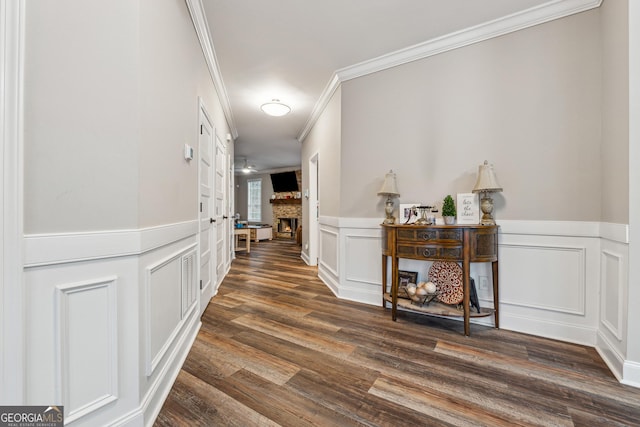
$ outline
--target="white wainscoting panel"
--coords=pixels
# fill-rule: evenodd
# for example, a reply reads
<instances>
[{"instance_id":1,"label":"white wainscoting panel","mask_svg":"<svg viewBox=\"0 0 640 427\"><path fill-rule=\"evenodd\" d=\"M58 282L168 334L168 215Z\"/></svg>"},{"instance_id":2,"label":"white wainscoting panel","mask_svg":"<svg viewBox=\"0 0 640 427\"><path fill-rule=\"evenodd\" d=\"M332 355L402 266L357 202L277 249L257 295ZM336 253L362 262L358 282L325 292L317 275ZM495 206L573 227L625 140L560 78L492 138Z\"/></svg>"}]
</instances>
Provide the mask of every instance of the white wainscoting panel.
<instances>
[{"instance_id":1,"label":"white wainscoting panel","mask_svg":"<svg viewBox=\"0 0 640 427\"><path fill-rule=\"evenodd\" d=\"M338 276L338 264L339 248L338 241L339 234L329 229L321 229L321 247L322 251L321 258L321 262L324 268L328 270L334 275Z\"/></svg>"},{"instance_id":2,"label":"white wainscoting panel","mask_svg":"<svg viewBox=\"0 0 640 427\"><path fill-rule=\"evenodd\" d=\"M600 224L591 222L535 221L505 221L499 236L499 267L501 327L532 334L590 345L595 345L598 320L600 269L599 262ZM381 286L380 220L376 218L347 218L321 217L320 222L323 233L322 250L325 254L319 274L337 296L370 304L380 304ZM491 269L489 263L474 263L471 267L471 274L476 283L481 305L490 307L494 304L491 289ZM418 280L427 280L429 262L400 260L400 268L418 272ZM624 226L608 225L604 228L610 236L624 236ZM333 265L334 258L325 255L334 252L334 245L338 246L338 266ZM489 285L484 289L480 287L480 278L486 279ZM492 324L491 319L482 319L480 323Z\"/></svg>"},{"instance_id":3,"label":"white wainscoting panel","mask_svg":"<svg viewBox=\"0 0 640 427\"><path fill-rule=\"evenodd\" d=\"M608 250L601 251L601 282L602 286L601 295L601 324L618 340L622 340L624 330L623 319L625 289L621 280L624 274L622 270L623 264L622 255L614 253Z\"/></svg>"},{"instance_id":4,"label":"white wainscoting panel","mask_svg":"<svg viewBox=\"0 0 640 427\"><path fill-rule=\"evenodd\" d=\"M197 277L197 264L196 260L197 256L197 251L195 247L193 250L186 253L181 257L182 269L182 278L181 282L182 294L182 308L181 319L185 318L188 312L197 301L198 294Z\"/></svg>"},{"instance_id":5,"label":"white wainscoting panel","mask_svg":"<svg viewBox=\"0 0 640 427\"><path fill-rule=\"evenodd\" d=\"M151 376L175 340L180 331L186 310L183 310L183 302L182 298L185 285L183 281L183 261L186 256L193 256L195 249L195 245L189 246L151 265L146 267L145 294L146 311L148 315L145 320L146 366L146 375ZM195 271L190 271L191 277L195 279ZM186 284L188 288L193 284Z\"/></svg>"},{"instance_id":6,"label":"white wainscoting panel","mask_svg":"<svg viewBox=\"0 0 640 427\"><path fill-rule=\"evenodd\" d=\"M150 425L160 409L199 329L197 279L197 220L137 230L117 230L113 231L25 236L25 300L30 302L25 308L26 377L27 405L56 404L65 406L66 420L80 426L107 425L137 426Z\"/></svg>"},{"instance_id":7,"label":"white wainscoting panel","mask_svg":"<svg viewBox=\"0 0 640 427\"><path fill-rule=\"evenodd\" d=\"M595 345L598 317L599 255L600 240L587 234L593 228L589 222L586 229L581 229L580 222L566 228L577 232L573 235L560 236L554 228L554 235L536 234L519 234L512 223L508 228L512 232L499 234L499 267L501 328L592 346ZM524 226L525 230L540 228L539 224Z\"/></svg>"},{"instance_id":8,"label":"white wainscoting panel","mask_svg":"<svg viewBox=\"0 0 640 427\"><path fill-rule=\"evenodd\" d=\"M26 308L26 376L27 404L57 404L65 406L66 420L72 420L75 425L106 425L121 414L135 411L138 405L138 377L140 369L138 323L138 266L135 257L125 256L92 261L55 263L25 269L25 301L30 301Z\"/></svg>"},{"instance_id":9,"label":"white wainscoting panel","mask_svg":"<svg viewBox=\"0 0 640 427\"><path fill-rule=\"evenodd\" d=\"M340 283L338 262L339 252L339 238L338 229L331 223L324 223L320 220L319 235L319 247L318 272L321 279L332 291L336 296L340 296Z\"/></svg>"},{"instance_id":10,"label":"white wainscoting panel","mask_svg":"<svg viewBox=\"0 0 640 427\"><path fill-rule=\"evenodd\" d=\"M525 244L501 244L500 249L499 261L501 266L509 266L501 268L500 282L515 285L500 287L500 303L583 316L585 312L586 283L585 278L585 247L579 247L539 245Z\"/></svg>"},{"instance_id":11,"label":"white wainscoting panel","mask_svg":"<svg viewBox=\"0 0 640 427\"><path fill-rule=\"evenodd\" d=\"M57 294L57 309L56 346L59 364L58 369L59 383L62 389L57 401L65 402L65 422L71 422L116 400L118 396L118 357L116 276L82 282L56 286Z\"/></svg>"},{"instance_id":12,"label":"white wainscoting panel","mask_svg":"<svg viewBox=\"0 0 640 427\"><path fill-rule=\"evenodd\" d=\"M341 232L344 249L340 252L345 255L340 265L344 265L344 278L340 282L340 297L347 299L375 305L381 304L382 297L381 284L381 274L380 229L374 230L344 228ZM360 262L347 262L356 259L361 260Z\"/></svg>"},{"instance_id":13,"label":"white wainscoting panel","mask_svg":"<svg viewBox=\"0 0 640 427\"><path fill-rule=\"evenodd\" d=\"M600 254L600 320L596 348L616 377L623 380L634 373L629 367L634 366L632 362L626 361L627 347L626 339L628 332L628 311L629 307L628 298L628 242L623 233L618 233L621 240L603 239Z\"/></svg>"}]
</instances>

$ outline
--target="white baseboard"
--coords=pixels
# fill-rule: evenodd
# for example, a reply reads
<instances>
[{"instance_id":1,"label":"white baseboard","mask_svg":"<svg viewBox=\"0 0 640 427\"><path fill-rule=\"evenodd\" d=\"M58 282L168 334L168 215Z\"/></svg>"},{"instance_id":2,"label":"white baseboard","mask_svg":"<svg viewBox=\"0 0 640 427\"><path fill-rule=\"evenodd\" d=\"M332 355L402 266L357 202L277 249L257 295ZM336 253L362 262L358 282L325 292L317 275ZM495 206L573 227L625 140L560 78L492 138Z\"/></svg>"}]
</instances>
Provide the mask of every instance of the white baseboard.
<instances>
[{"instance_id":1,"label":"white baseboard","mask_svg":"<svg viewBox=\"0 0 640 427\"><path fill-rule=\"evenodd\" d=\"M310 258L309 258L307 253L303 251L301 253L301 258L306 265L311 265Z\"/></svg>"},{"instance_id":2,"label":"white baseboard","mask_svg":"<svg viewBox=\"0 0 640 427\"><path fill-rule=\"evenodd\" d=\"M623 378L621 382L624 384L635 387L640 388L640 363L637 362L625 361L623 371Z\"/></svg>"}]
</instances>

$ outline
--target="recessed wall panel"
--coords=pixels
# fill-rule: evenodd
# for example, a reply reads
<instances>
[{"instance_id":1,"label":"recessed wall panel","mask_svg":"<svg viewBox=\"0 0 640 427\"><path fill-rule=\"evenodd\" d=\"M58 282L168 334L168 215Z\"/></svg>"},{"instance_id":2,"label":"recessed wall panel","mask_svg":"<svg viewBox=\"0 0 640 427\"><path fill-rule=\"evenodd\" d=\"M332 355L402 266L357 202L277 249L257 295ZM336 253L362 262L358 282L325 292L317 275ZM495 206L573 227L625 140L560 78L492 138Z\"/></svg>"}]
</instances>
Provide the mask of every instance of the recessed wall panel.
<instances>
[{"instance_id":1,"label":"recessed wall panel","mask_svg":"<svg viewBox=\"0 0 640 427\"><path fill-rule=\"evenodd\" d=\"M346 277L347 281L363 282L371 285L380 286L381 276L381 268L379 264L381 255L380 252L380 237L353 235L346 235L346 255L347 259L360 259L364 262L350 262L345 265L346 273Z\"/></svg>"},{"instance_id":2,"label":"recessed wall panel","mask_svg":"<svg viewBox=\"0 0 640 427\"><path fill-rule=\"evenodd\" d=\"M502 303L578 315L585 315L585 294L586 290L585 273L585 249L580 247L504 244L500 246L499 262L503 266L509 266L501 269L500 284L500 299Z\"/></svg>"},{"instance_id":3,"label":"recessed wall panel","mask_svg":"<svg viewBox=\"0 0 640 427\"><path fill-rule=\"evenodd\" d=\"M148 270L148 311L147 346L148 350L147 359L147 375L151 375L164 354L179 326L182 318L181 290L182 276L182 265L180 256L176 256Z\"/></svg>"},{"instance_id":4,"label":"recessed wall panel","mask_svg":"<svg viewBox=\"0 0 640 427\"><path fill-rule=\"evenodd\" d=\"M65 404L66 421L71 421L112 401L117 398L117 368L118 364L117 337L116 277L91 281L57 286L57 310L58 314L57 343L60 365L59 382Z\"/></svg>"},{"instance_id":5,"label":"recessed wall panel","mask_svg":"<svg viewBox=\"0 0 640 427\"><path fill-rule=\"evenodd\" d=\"M622 306L620 268L621 257L609 251L602 251L602 286L601 321L606 327L618 340L622 339L621 333L622 325Z\"/></svg>"},{"instance_id":6,"label":"recessed wall panel","mask_svg":"<svg viewBox=\"0 0 640 427\"><path fill-rule=\"evenodd\" d=\"M332 231L325 230L321 230L320 260L320 263L330 270L332 274L337 276L338 272L338 234Z\"/></svg>"}]
</instances>

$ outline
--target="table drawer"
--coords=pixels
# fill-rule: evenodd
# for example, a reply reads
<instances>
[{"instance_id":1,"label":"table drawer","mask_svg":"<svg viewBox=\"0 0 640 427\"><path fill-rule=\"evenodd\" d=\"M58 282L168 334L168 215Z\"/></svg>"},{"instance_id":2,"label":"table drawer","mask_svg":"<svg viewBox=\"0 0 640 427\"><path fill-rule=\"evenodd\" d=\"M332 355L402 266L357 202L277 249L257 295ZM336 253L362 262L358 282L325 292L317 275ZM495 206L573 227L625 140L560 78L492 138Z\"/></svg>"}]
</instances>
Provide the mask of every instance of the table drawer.
<instances>
[{"instance_id":1,"label":"table drawer","mask_svg":"<svg viewBox=\"0 0 640 427\"><path fill-rule=\"evenodd\" d=\"M419 245L403 244L399 243L397 247L397 257L430 260L454 260L458 261L463 260L463 247L460 245Z\"/></svg>"},{"instance_id":2,"label":"table drawer","mask_svg":"<svg viewBox=\"0 0 640 427\"><path fill-rule=\"evenodd\" d=\"M459 228L445 229L447 228L434 228L424 227L426 228L408 229L398 229L397 236L398 241L407 242L457 242L462 244L463 238L463 230Z\"/></svg>"}]
</instances>

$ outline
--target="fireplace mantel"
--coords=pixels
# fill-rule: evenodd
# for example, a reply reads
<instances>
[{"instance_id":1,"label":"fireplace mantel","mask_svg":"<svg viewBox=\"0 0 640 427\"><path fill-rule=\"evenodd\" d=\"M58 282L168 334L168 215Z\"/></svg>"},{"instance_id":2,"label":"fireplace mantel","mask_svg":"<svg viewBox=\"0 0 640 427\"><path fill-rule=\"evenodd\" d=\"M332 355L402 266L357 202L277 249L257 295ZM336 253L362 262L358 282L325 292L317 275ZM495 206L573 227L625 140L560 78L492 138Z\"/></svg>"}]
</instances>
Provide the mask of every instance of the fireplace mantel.
<instances>
[{"instance_id":1,"label":"fireplace mantel","mask_svg":"<svg viewBox=\"0 0 640 427\"><path fill-rule=\"evenodd\" d=\"M295 199L291 198L289 199L270 199L270 203L275 204L302 204L302 199Z\"/></svg>"}]
</instances>

